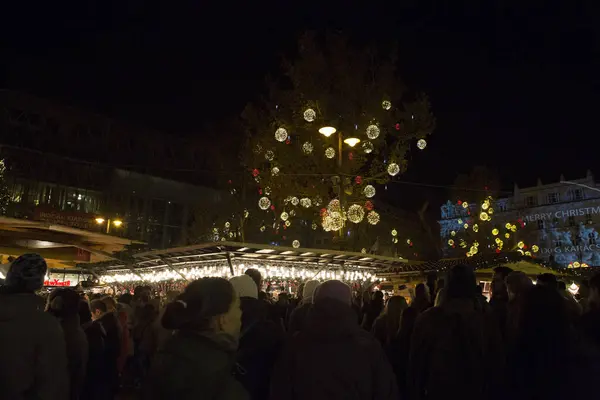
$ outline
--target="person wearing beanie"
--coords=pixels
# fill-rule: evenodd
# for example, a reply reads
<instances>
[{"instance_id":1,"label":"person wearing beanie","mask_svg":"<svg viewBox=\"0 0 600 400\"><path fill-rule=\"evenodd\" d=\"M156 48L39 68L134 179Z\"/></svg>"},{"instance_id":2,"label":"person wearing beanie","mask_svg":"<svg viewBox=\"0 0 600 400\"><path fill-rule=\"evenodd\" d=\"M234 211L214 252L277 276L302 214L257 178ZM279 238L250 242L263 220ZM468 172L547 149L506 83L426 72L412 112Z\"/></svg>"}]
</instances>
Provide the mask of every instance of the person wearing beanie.
<instances>
[{"instance_id":1,"label":"person wearing beanie","mask_svg":"<svg viewBox=\"0 0 600 400\"><path fill-rule=\"evenodd\" d=\"M368 399L389 400L398 398L397 383L388 360L376 339L358 325L355 314L351 307L351 288L341 281L331 280L323 283L316 288L313 298L314 304L308 315L304 329L289 339L274 370L271 388L271 398L284 400L293 399L326 399L334 397L341 399Z\"/></svg>"},{"instance_id":2,"label":"person wearing beanie","mask_svg":"<svg viewBox=\"0 0 600 400\"><path fill-rule=\"evenodd\" d=\"M502 341L499 329L492 314L484 311L477 295L475 274L472 268L466 265L455 265L448 273L442 299L440 305L426 310L417 319L411 339L408 372L408 391L411 399L436 399L457 398L472 400L489 398L490 394L497 395L500 391L500 379L504 364L504 357Z\"/></svg>"},{"instance_id":3,"label":"person wearing beanie","mask_svg":"<svg viewBox=\"0 0 600 400\"><path fill-rule=\"evenodd\" d=\"M6 277L5 283L0 289L0 377L2 398L11 399L36 398L45 399L64 399L69 390L69 382L67 364L67 355L64 335L58 320L44 311L44 300L34 293L43 287L47 266L45 260L37 254L26 254L17 258L11 265Z\"/></svg>"},{"instance_id":4,"label":"person wearing beanie","mask_svg":"<svg viewBox=\"0 0 600 400\"><path fill-rule=\"evenodd\" d=\"M308 312L312 306L313 302L313 297L315 290L319 284L319 280L308 280L304 285L302 296L302 300L300 304L290 313L289 322L288 333L292 335L299 331L303 329L306 318Z\"/></svg>"}]
</instances>

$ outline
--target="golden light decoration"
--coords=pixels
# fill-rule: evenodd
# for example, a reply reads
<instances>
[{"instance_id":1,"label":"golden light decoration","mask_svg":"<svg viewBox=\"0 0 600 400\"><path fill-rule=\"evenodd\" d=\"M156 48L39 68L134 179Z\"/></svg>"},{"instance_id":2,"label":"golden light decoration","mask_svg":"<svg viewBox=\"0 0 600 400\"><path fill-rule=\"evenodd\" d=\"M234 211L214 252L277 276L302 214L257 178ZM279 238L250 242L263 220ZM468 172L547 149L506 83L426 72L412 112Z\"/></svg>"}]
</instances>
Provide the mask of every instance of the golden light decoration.
<instances>
[{"instance_id":1,"label":"golden light decoration","mask_svg":"<svg viewBox=\"0 0 600 400\"><path fill-rule=\"evenodd\" d=\"M525 255L531 257L532 255L533 254L529 251L525 251Z\"/></svg>"},{"instance_id":2,"label":"golden light decoration","mask_svg":"<svg viewBox=\"0 0 600 400\"><path fill-rule=\"evenodd\" d=\"M355 205L351 205L348 209L347 215L348 219L349 220L353 223L360 223L363 219L365 214L364 210L362 206L357 204L353 204Z\"/></svg>"},{"instance_id":3,"label":"golden light decoration","mask_svg":"<svg viewBox=\"0 0 600 400\"><path fill-rule=\"evenodd\" d=\"M271 175L274 176L278 176L278 175L280 171L281 170L277 167L273 167L271 171Z\"/></svg>"},{"instance_id":4,"label":"golden light decoration","mask_svg":"<svg viewBox=\"0 0 600 400\"><path fill-rule=\"evenodd\" d=\"M311 207L312 203L312 201L308 198L302 198L300 201L300 205L305 208L307 208Z\"/></svg>"},{"instance_id":5,"label":"golden light decoration","mask_svg":"<svg viewBox=\"0 0 600 400\"><path fill-rule=\"evenodd\" d=\"M333 147L328 147L325 151L325 156L330 159L334 158L335 156L335 151Z\"/></svg>"},{"instance_id":6,"label":"golden light decoration","mask_svg":"<svg viewBox=\"0 0 600 400\"><path fill-rule=\"evenodd\" d=\"M469 227L468 223L466 223L462 226L464 226L464 229L468 229Z\"/></svg>"},{"instance_id":7,"label":"golden light decoration","mask_svg":"<svg viewBox=\"0 0 600 400\"><path fill-rule=\"evenodd\" d=\"M478 224L474 224L472 228L474 232L478 232L479 228Z\"/></svg>"},{"instance_id":8,"label":"golden light decoration","mask_svg":"<svg viewBox=\"0 0 600 400\"><path fill-rule=\"evenodd\" d=\"M390 109L392 105L390 101L386 100L385 99L382 103L382 108L385 110L390 110Z\"/></svg>"},{"instance_id":9,"label":"golden light decoration","mask_svg":"<svg viewBox=\"0 0 600 400\"><path fill-rule=\"evenodd\" d=\"M392 163L388 165L387 170L388 174L391 176L395 176L400 172L400 168L397 163Z\"/></svg>"},{"instance_id":10,"label":"golden light decoration","mask_svg":"<svg viewBox=\"0 0 600 400\"><path fill-rule=\"evenodd\" d=\"M483 210L487 210L489 208L490 204L489 205L489 200L485 200L481 207Z\"/></svg>"},{"instance_id":11,"label":"golden light decoration","mask_svg":"<svg viewBox=\"0 0 600 400\"><path fill-rule=\"evenodd\" d=\"M391 231L391 235L395 237L395 235L396 237L398 233L396 229L394 229Z\"/></svg>"},{"instance_id":12,"label":"golden light decoration","mask_svg":"<svg viewBox=\"0 0 600 400\"><path fill-rule=\"evenodd\" d=\"M524 251L522 249L518 249L517 252L522 255L524 255Z\"/></svg>"},{"instance_id":13,"label":"golden light decoration","mask_svg":"<svg viewBox=\"0 0 600 400\"><path fill-rule=\"evenodd\" d=\"M537 253L539 250L539 246L534 244L533 246L532 244L531 250L535 253Z\"/></svg>"},{"instance_id":14,"label":"golden light decoration","mask_svg":"<svg viewBox=\"0 0 600 400\"><path fill-rule=\"evenodd\" d=\"M322 202L323 202L321 197L320 196L316 196L313 198L313 202L314 206L318 207L321 206Z\"/></svg>"},{"instance_id":15,"label":"golden light decoration","mask_svg":"<svg viewBox=\"0 0 600 400\"><path fill-rule=\"evenodd\" d=\"M396 237L394 237L392 241L394 244L398 243L398 238Z\"/></svg>"},{"instance_id":16,"label":"golden light decoration","mask_svg":"<svg viewBox=\"0 0 600 400\"><path fill-rule=\"evenodd\" d=\"M458 224L462 224L463 223L462 219L458 219L457 222Z\"/></svg>"},{"instance_id":17,"label":"golden light decoration","mask_svg":"<svg viewBox=\"0 0 600 400\"><path fill-rule=\"evenodd\" d=\"M292 243L293 248L299 248L300 246L300 242L298 240L294 240Z\"/></svg>"},{"instance_id":18,"label":"golden light decoration","mask_svg":"<svg viewBox=\"0 0 600 400\"><path fill-rule=\"evenodd\" d=\"M267 197L268 196L271 194L271 189L268 185L266 188L265 186L264 193Z\"/></svg>"},{"instance_id":19,"label":"golden light decoration","mask_svg":"<svg viewBox=\"0 0 600 400\"><path fill-rule=\"evenodd\" d=\"M466 248L467 247L467 243L463 240L465 239L461 239L459 244L462 248Z\"/></svg>"},{"instance_id":20,"label":"golden light decoration","mask_svg":"<svg viewBox=\"0 0 600 400\"><path fill-rule=\"evenodd\" d=\"M467 202L463 202L462 205L463 208L466 209L470 206L469 205Z\"/></svg>"},{"instance_id":21,"label":"golden light decoration","mask_svg":"<svg viewBox=\"0 0 600 400\"><path fill-rule=\"evenodd\" d=\"M309 154L311 154L314 148L312 144L309 142L305 142L302 147L304 153L308 155Z\"/></svg>"},{"instance_id":22,"label":"golden light decoration","mask_svg":"<svg viewBox=\"0 0 600 400\"><path fill-rule=\"evenodd\" d=\"M476 240L473 244L474 247L478 247L479 245L479 244Z\"/></svg>"},{"instance_id":23,"label":"golden light decoration","mask_svg":"<svg viewBox=\"0 0 600 400\"><path fill-rule=\"evenodd\" d=\"M274 152L270 150L269 150L265 152L265 159L268 161L272 161L274 158Z\"/></svg>"},{"instance_id":24,"label":"golden light decoration","mask_svg":"<svg viewBox=\"0 0 600 400\"><path fill-rule=\"evenodd\" d=\"M411 239L410 238L406 240L406 242L409 246L411 243Z\"/></svg>"},{"instance_id":25,"label":"golden light decoration","mask_svg":"<svg viewBox=\"0 0 600 400\"><path fill-rule=\"evenodd\" d=\"M448 241L448 245L453 246L455 243L453 239L449 239Z\"/></svg>"},{"instance_id":26,"label":"golden light decoration","mask_svg":"<svg viewBox=\"0 0 600 400\"><path fill-rule=\"evenodd\" d=\"M479 218L483 221L488 221L489 219L489 215L485 212L481 212Z\"/></svg>"},{"instance_id":27,"label":"golden light decoration","mask_svg":"<svg viewBox=\"0 0 600 400\"><path fill-rule=\"evenodd\" d=\"M490 207L487 211L489 215L492 215L494 213L494 209Z\"/></svg>"},{"instance_id":28,"label":"golden light decoration","mask_svg":"<svg viewBox=\"0 0 600 400\"><path fill-rule=\"evenodd\" d=\"M503 243L502 239L498 238L495 239L496 244L501 245L499 246L503 245Z\"/></svg>"},{"instance_id":29,"label":"golden light decoration","mask_svg":"<svg viewBox=\"0 0 600 400\"><path fill-rule=\"evenodd\" d=\"M499 230L497 228L493 228L495 229L492 229L492 233L495 237L496 236L499 234Z\"/></svg>"},{"instance_id":30,"label":"golden light decoration","mask_svg":"<svg viewBox=\"0 0 600 400\"><path fill-rule=\"evenodd\" d=\"M370 211L367 216L367 220L369 224L374 225L376 225L380 220L380 215L375 211Z\"/></svg>"},{"instance_id":31,"label":"golden light decoration","mask_svg":"<svg viewBox=\"0 0 600 400\"><path fill-rule=\"evenodd\" d=\"M303 116L306 122L312 122L314 121L316 117L316 113L313 109L309 108L304 111Z\"/></svg>"},{"instance_id":32,"label":"golden light decoration","mask_svg":"<svg viewBox=\"0 0 600 400\"><path fill-rule=\"evenodd\" d=\"M258 204L260 209L265 210L266 210L271 206L271 202L269 198L265 197L261 197L259 200Z\"/></svg>"},{"instance_id":33,"label":"golden light decoration","mask_svg":"<svg viewBox=\"0 0 600 400\"><path fill-rule=\"evenodd\" d=\"M329 126L324 126L319 129L319 133L320 133L325 136L328 137L332 135L337 131L336 128Z\"/></svg>"},{"instance_id":34,"label":"golden light decoration","mask_svg":"<svg viewBox=\"0 0 600 400\"><path fill-rule=\"evenodd\" d=\"M283 221L287 221L289 217L289 214L285 211L280 214L280 219Z\"/></svg>"},{"instance_id":35,"label":"golden light decoration","mask_svg":"<svg viewBox=\"0 0 600 400\"><path fill-rule=\"evenodd\" d=\"M316 230L318 226L316 222L313 222L311 226L312 229L315 230Z\"/></svg>"},{"instance_id":36,"label":"golden light decoration","mask_svg":"<svg viewBox=\"0 0 600 400\"><path fill-rule=\"evenodd\" d=\"M466 253L467 258L468 257L472 257L473 255L470 251Z\"/></svg>"},{"instance_id":37,"label":"golden light decoration","mask_svg":"<svg viewBox=\"0 0 600 400\"><path fill-rule=\"evenodd\" d=\"M362 248L361 251L362 254L366 254L367 252L366 248Z\"/></svg>"},{"instance_id":38,"label":"golden light decoration","mask_svg":"<svg viewBox=\"0 0 600 400\"><path fill-rule=\"evenodd\" d=\"M348 144L350 147L354 147L356 144L360 143L361 140L359 138L351 137L344 140L344 143Z\"/></svg>"},{"instance_id":39,"label":"golden light decoration","mask_svg":"<svg viewBox=\"0 0 600 400\"><path fill-rule=\"evenodd\" d=\"M230 228L230 224L231 226L230 222L226 222L225 224L225 228Z\"/></svg>"},{"instance_id":40,"label":"golden light decoration","mask_svg":"<svg viewBox=\"0 0 600 400\"><path fill-rule=\"evenodd\" d=\"M516 232L517 228L517 227L516 225L512 225L511 227L511 231L514 232Z\"/></svg>"},{"instance_id":41,"label":"golden light decoration","mask_svg":"<svg viewBox=\"0 0 600 400\"><path fill-rule=\"evenodd\" d=\"M587 268L590 266L586 263L581 263L581 268Z\"/></svg>"},{"instance_id":42,"label":"golden light decoration","mask_svg":"<svg viewBox=\"0 0 600 400\"><path fill-rule=\"evenodd\" d=\"M267 229L266 228L264 225L260 227L260 231L263 232Z\"/></svg>"},{"instance_id":43,"label":"golden light decoration","mask_svg":"<svg viewBox=\"0 0 600 400\"><path fill-rule=\"evenodd\" d=\"M505 226L506 229L510 230L511 228L511 223L506 223Z\"/></svg>"},{"instance_id":44,"label":"golden light decoration","mask_svg":"<svg viewBox=\"0 0 600 400\"><path fill-rule=\"evenodd\" d=\"M286 129L281 127L277 129L275 133L275 139L280 142L284 142L286 141L288 137L288 133Z\"/></svg>"},{"instance_id":45,"label":"golden light decoration","mask_svg":"<svg viewBox=\"0 0 600 400\"><path fill-rule=\"evenodd\" d=\"M510 238L510 234L508 233L506 233L505 236L505 238L508 238L506 239Z\"/></svg>"},{"instance_id":46,"label":"golden light decoration","mask_svg":"<svg viewBox=\"0 0 600 400\"><path fill-rule=\"evenodd\" d=\"M426 148L427 144L426 140L425 139L421 139L417 142L417 146L420 150L424 150Z\"/></svg>"},{"instance_id":47,"label":"golden light decoration","mask_svg":"<svg viewBox=\"0 0 600 400\"><path fill-rule=\"evenodd\" d=\"M472 255L473 255L477 254L478 250L478 247L476 246L471 246L470 251Z\"/></svg>"},{"instance_id":48,"label":"golden light decoration","mask_svg":"<svg viewBox=\"0 0 600 400\"><path fill-rule=\"evenodd\" d=\"M456 234L456 232L455 231L451 231L451 233L450 233L453 238Z\"/></svg>"},{"instance_id":49,"label":"golden light decoration","mask_svg":"<svg viewBox=\"0 0 600 400\"><path fill-rule=\"evenodd\" d=\"M366 134L369 139L376 139L380 134L380 130L378 126L373 124L371 125L369 125L366 129Z\"/></svg>"},{"instance_id":50,"label":"golden light decoration","mask_svg":"<svg viewBox=\"0 0 600 400\"><path fill-rule=\"evenodd\" d=\"M291 198L290 201L293 204L291 205L297 206L299 203L299 199L295 196Z\"/></svg>"},{"instance_id":51,"label":"golden light decoration","mask_svg":"<svg viewBox=\"0 0 600 400\"><path fill-rule=\"evenodd\" d=\"M290 217L294 217L296 214L295 210L291 210L289 213Z\"/></svg>"},{"instance_id":52,"label":"golden light decoration","mask_svg":"<svg viewBox=\"0 0 600 400\"><path fill-rule=\"evenodd\" d=\"M288 220L286 221L285 222L285 226L287 227L291 226L291 222L292 221Z\"/></svg>"},{"instance_id":53,"label":"golden light decoration","mask_svg":"<svg viewBox=\"0 0 600 400\"><path fill-rule=\"evenodd\" d=\"M517 244L517 246L519 249L523 249L525 247L525 243L523 241L519 241Z\"/></svg>"},{"instance_id":54,"label":"golden light decoration","mask_svg":"<svg viewBox=\"0 0 600 400\"><path fill-rule=\"evenodd\" d=\"M327 210L330 212L340 211L341 209L341 204L339 200L338 199L334 199L330 201L327 207Z\"/></svg>"},{"instance_id":55,"label":"golden light decoration","mask_svg":"<svg viewBox=\"0 0 600 400\"><path fill-rule=\"evenodd\" d=\"M374 197L376 193L376 189L371 185L366 185L363 191L364 195L368 198L370 198Z\"/></svg>"},{"instance_id":56,"label":"golden light decoration","mask_svg":"<svg viewBox=\"0 0 600 400\"><path fill-rule=\"evenodd\" d=\"M343 218L340 212L334 212L330 213L331 222L331 226L332 230L338 230L342 228L343 226Z\"/></svg>"},{"instance_id":57,"label":"golden light decoration","mask_svg":"<svg viewBox=\"0 0 600 400\"><path fill-rule=\"evenodd\" d=\"M374 145L371 142L367 141L365 142L364 142L362 146L364 151L366 154L370 154L374 149Z\"/></svg>"}]
</instances>

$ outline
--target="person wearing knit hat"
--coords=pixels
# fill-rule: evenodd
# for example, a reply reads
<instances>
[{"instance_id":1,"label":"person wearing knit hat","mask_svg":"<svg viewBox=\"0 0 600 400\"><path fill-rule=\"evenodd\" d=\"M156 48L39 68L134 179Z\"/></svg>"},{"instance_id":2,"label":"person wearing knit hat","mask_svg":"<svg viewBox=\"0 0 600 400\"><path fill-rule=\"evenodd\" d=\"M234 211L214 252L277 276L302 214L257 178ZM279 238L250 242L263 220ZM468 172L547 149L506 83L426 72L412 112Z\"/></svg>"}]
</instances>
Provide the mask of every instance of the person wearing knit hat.
<instances>
[{"instance_id":1,"label":"person wearing knit hat","mask_svg":"<svg viewBox=\"0 0 600 400\"><path fill-rule=\"evenodd\" d=\"M16 259L12 264L7 274L5 283L0 289L0 365L5 367L0 368L0 382L2 382L2 398L12 399L33 398L60 399L65 397L65 393L69 393L69 382L67 364L67 353L63 331L58 320L48 313L44 313L44 301L34 293L42 287L47 269L46 263L42 257L36 254L26 254ZM29 360L26 362L15 362L15 360ZM35 348L35 358L32 352Z\"/></svg>"},{"instance_id":2,"label":"person wearing knit hat","mask_svg":"<svg viewBox=\"0 0 600 400\"><path fill-rule=\"evenodd\" d=\"M327 394L335 393L335 398L352 399L367 399L390 400L399 398L396 380L386 356L377 340L358 325L355 312L351 308L351 288L341 281L331 280L319 285L314 294L314 304L307 316L305 326L290 338L273 372L271 393L277 393L277 398L320 399L327 397Z\"/></svg>"},{"instance_id":3,"label":"person wearing knit hat","mask_svg":"<svg viewBox=\"0 0 600 400\"><path fill-rule=\"evenodd\" d=\"M302 300L300 304L291 312L289 318L289 322L288 333L293 334L303 329L306 318L307 315L312 306L314 293L320 282L317 280L308 280L304 285L302 296Z\"/></svg>"},{"instance_id":4,"label":"person wearing knit hat","mask_svg":"<svg viewBox=\"0 0 600 400\"><path fill-rule=\"evenodd\" d=\"M230 278L230 282L233 286L237 293L240 298L246 297L256 299L258 299L258 289L253 279L248 275L241 275Z\"/></svg>"}]
</instances>

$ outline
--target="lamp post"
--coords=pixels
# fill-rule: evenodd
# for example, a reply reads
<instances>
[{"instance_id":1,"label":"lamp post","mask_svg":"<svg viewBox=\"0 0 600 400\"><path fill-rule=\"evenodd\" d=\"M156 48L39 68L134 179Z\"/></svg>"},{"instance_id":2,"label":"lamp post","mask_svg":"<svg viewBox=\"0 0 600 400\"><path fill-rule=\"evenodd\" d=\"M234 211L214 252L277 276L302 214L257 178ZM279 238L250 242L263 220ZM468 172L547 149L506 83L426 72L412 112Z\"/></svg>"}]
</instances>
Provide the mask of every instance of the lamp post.
<instances>
[{"instance_id":1,"label":"lamp post","mask_svg":"<svg viewBox=\"0 0 600 400\"><path fill-rule=\"evenodd\" d=\"M103 222L107 222L106 225L106 235L110 233L111 222L115 228L119 228L124 223L119 219L115 219L111 220L110 218L106 220L102 217L99 217L95 219L95 220L98 225L101 225L105 223Z\"/></svg>"}]
</instances>

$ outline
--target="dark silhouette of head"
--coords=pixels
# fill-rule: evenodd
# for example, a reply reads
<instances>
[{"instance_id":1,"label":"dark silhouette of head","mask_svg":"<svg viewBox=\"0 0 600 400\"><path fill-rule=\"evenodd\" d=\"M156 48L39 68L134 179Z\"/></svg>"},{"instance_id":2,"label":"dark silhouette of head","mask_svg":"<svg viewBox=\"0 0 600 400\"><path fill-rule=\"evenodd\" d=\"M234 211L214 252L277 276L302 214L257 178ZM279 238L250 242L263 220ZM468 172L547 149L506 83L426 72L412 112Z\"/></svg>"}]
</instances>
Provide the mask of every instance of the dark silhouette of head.
<instances>
[{"instance_id":1,"label":"dark silhouette of head","mask_svg":"<svg viewBox=\"0 0 600 400\"><path fill-rule=\"evenodd\" d=\"M446 300L459 299L474 299L476 295L476 280L474 271L471 267L463 264L459 264L451 268L448 272L446 280L446 284L444 290L444 295Z\"/></svg>"},{"instance_id":2,"label":"dark silhouette of head","mask_svg":"<svg viewBox=\"0 0 600 400\"><path fill-rule=\"evenodd\" d=\"M260 293L262 290L262 277L260 271L256 269L252 268L245 270L245 275L247 275L251 277L254 281Z\"/></svg>"},{"instance_id":3,"label":"dark silhouette of head","mask_svg":"<svg viewBox=\"0 0 600 400\"><path fill-rule=\"evenodd\" d=\"M537 285L543 286L554 290L558 290L558 283L557 279L555 275L550 273L544 273L537 276Z\"/></svg>"}]
</instances>

